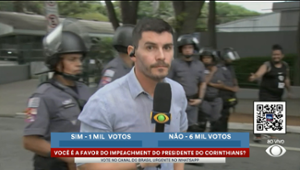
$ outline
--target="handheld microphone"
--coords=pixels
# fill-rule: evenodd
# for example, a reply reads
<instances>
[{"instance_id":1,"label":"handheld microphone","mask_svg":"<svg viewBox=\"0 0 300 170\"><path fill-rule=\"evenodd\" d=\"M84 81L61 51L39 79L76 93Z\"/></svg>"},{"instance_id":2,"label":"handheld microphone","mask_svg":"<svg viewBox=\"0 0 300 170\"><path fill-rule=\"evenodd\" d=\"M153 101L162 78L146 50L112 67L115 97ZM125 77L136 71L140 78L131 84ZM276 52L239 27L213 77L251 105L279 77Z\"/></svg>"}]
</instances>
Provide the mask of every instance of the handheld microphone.
<instances>
[{"instance_id":1,"label":"handheld microphone","mask_svg":"<svg viewBox=\"0 0 300 170\"><path fill-rule=\"evenodd\" d=\"M170 124L171 120L170 107L171 109L171 99L172 97L170 84L162 82L161 82L156 85L154 93L153 106L153 110L151 113L151 119L152 123L156 123L155 133L156 132L164 132L165 123L166 124Z\"/></svg>"}]
</instances>

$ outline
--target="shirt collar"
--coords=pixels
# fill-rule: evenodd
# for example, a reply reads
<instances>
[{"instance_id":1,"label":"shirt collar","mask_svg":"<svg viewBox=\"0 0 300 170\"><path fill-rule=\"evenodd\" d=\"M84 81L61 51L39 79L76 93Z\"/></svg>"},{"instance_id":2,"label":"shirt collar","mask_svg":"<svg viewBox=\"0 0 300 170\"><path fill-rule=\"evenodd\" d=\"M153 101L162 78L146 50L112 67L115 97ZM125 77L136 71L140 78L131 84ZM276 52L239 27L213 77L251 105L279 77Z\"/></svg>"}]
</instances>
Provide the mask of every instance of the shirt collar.
<instances>
[{"instance_id":1,"label":"shirt collar","mask_svg":"<svg viewBox=\"0 0 300 170\"><path fill-rule=\"evenodd\" d=\"M139 82L135 74L135 68L134 66L128 74L127 80L129 87L130 92L133 98L136 98L139 94L144 93L146 93ZM163 82L167 82L165 77L163 80Z\"/></svg>"}]
</instances>

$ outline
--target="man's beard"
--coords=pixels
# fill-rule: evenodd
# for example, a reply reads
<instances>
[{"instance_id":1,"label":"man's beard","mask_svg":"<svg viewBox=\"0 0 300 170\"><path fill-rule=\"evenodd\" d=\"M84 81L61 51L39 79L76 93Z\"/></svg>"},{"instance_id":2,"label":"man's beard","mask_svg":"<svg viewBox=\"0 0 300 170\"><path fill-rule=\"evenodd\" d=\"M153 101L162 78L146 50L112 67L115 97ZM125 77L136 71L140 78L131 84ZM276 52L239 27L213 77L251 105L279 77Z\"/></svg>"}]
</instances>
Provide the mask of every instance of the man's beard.
<instances>
[{"instance_id":1,"label":"man's beard","mask_svg":"<svg viewBox=\"0 0 300 170\"><path fill-rule=\"evenodd\" d=\"M167 77L168 71L166 75L154 75L151 73L151 69L157 67L159 67L160 66L169 68L170 66L169 64L165 63L166 62L160 60L156 63L147 67L143 62L139 62L140 64L140 69L143 74L147 77L155 81L160 81L166 77Z\"/></svg>"}]
</instances>

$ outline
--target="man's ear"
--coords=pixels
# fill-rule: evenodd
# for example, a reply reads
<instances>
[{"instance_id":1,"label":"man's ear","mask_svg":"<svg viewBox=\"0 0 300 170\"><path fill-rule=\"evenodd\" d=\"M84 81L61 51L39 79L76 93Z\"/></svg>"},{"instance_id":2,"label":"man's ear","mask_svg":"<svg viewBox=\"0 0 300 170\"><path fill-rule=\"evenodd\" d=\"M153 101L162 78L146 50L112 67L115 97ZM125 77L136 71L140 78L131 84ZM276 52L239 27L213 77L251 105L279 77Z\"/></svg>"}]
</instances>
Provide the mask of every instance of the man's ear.
<instances>
[{"instance_id":1,"label":"man's ear","mask_svg":"<svg viewBox=\"0 0 300 170\"><path fill-rule=\"evenodd\" d=\"M134 62L136 61L135 53L135 49L134 46L129 45L127 49L128 55L129 55L131 60Z\"/></svg>"},{"instance_id":2,"label":"man's ear","mask_svg":"<svg viewBox=\"0 0 300 170\"><path fill-rule=\"evenodd\" d=\"M134 57L135 55L135 50L133 46L129 45L127 49L128 54L130 57Z\"/></svg>"}]
</instances>

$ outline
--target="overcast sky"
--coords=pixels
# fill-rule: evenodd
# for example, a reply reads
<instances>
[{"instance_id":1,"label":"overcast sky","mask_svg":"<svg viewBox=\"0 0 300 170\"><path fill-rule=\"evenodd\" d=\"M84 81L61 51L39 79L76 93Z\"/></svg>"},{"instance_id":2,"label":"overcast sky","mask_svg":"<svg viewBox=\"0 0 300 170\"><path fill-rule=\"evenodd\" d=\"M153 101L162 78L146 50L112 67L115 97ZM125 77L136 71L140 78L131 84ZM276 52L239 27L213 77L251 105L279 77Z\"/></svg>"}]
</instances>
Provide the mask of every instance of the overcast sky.
<instances>
[{"instance_id":1,"label":"overcast sky","mask_svg":"<svg viewBox=\"0 0 300 170\"><path fill-rule=\"evenodd\" d=\"M233 5L238 5L243 7L249 10L250 10L262 13L267 13L272 12L272 6L273 2L285 2L283 1L219 1L222 2L227 2ZM216 2L218 2L217 0Z\"/></svg>"}]
</instances>

